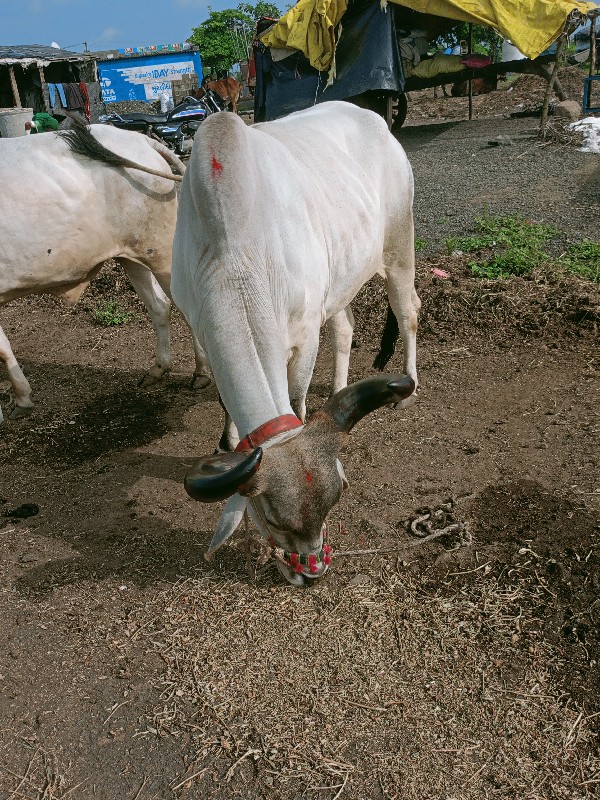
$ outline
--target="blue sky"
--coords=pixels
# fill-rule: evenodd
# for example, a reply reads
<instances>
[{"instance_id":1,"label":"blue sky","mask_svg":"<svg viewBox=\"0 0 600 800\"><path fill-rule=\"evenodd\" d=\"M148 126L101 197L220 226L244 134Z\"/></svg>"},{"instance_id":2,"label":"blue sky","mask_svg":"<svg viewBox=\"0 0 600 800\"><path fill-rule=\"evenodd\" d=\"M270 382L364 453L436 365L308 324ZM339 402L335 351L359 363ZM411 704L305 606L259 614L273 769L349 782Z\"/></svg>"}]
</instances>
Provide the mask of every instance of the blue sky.
<instances>
[{"instance_id":1,"label":"blue sky","mask_svg":"<svg viewBox=\"0 0 600 800\"><path fill-rule=\"evenodd\" d=\"M186 41L193 28L208 18L208 4L214 10L237 7L239 0L0 0L0 45L50 44L55 41L63 48L80 52L84 50L83 42L87 42L89 50L117 49L123 47L173 43Z\"/></svg>"}]
</instances>

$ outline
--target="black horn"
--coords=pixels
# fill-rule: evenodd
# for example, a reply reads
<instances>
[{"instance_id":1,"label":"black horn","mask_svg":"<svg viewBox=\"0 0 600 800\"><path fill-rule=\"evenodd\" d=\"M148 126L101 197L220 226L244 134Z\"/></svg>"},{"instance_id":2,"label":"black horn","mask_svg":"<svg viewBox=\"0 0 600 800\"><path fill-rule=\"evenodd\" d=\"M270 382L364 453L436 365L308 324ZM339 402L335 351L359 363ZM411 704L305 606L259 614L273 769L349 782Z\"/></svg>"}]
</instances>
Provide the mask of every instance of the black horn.
<instances>
[{"instance_id":1,"label":"black horn","mask_svg":"<svg viewBox=\"0 0 600 800\"><path fill-rule=\"evenodd\" d=\"M234 494L245 484L249 481L259 468L263 453L262 448L258 447L248 455L244 453L223 453L205 457L199 461L193 469L184 479L184 487L189 496L198 501L208 503L223 500Z\"/></svg>"},{"instance_id":2,"label":"black horn","mask_svg":"<svg viewBox=\"0 0 600 800\"><path fill-rule=\"evenodd\" d=\"M392 375L378 376L361 380L346 387L332 396L320 411L330 416L340 430L348 433L361 418L382 406L391 403L397 403L411 395L415 389L415 384L412 378L406 375Z\"/></svg>"}]
</instances>

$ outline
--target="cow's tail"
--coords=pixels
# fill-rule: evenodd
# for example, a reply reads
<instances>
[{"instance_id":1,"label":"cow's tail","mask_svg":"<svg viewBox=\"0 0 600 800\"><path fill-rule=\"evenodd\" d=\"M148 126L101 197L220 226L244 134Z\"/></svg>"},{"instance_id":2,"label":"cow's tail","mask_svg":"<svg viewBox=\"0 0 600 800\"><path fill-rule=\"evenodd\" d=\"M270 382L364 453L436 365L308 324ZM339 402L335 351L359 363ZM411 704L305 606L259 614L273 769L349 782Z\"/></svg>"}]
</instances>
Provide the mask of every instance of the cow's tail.
<instances>
[{"instance_id":1,"label":"cow's tail","mask_svg":"<svg viewBox=\"0 0 600 800\"><path fill-rule=\"evenodd\" d=\"M149 138L150 143L152 146L179 175L182 176L186 170L186 166L180 158L171 150L161 142L155 139ZM175 180L175 176L170 176Z\"/></svg>"},{"instance_id":2,"label":"cow's tail","mask_svg":"<svg viewBox=\"0 0 600 800\"><path fill-rule=\"evenodd\" d=\"M381 371L384 369L394 354L399 332L399 328L397 319L388 301L387 315L380 343L380 349L373 363L373 367Z\"/></svg>"},{"instance_id":3,"label":"cow's tail","mask_svg":"<svg viewBox=\"0 0 600 800\"><path fill-rule=\"evenodd\" d=\"M60 131L58 135L65 140L72 151L76 153L107 164L111 166L132 168L143 172L174 181L181 181L183 176L164 172L147 167L125 158L104 147L92 134L88 125L73 115L70 115L73 123L73 128L64 131ZM184 173L185 167L173 153L168 159L164 152L157 147L159 143L149 139L153 148L159 152L171 166L175 165ZM170 152L167 148L163 146L165 151Z\"/></svg>"}]
</instances>

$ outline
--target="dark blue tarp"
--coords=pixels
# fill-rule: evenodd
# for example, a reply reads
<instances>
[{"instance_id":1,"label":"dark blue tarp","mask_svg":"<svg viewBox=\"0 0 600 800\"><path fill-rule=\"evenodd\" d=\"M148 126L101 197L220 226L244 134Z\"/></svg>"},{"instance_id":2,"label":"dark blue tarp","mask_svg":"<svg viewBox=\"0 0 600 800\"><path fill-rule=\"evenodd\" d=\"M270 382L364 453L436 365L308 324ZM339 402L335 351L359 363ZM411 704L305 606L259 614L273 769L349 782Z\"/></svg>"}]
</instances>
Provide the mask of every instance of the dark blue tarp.
<instances>
[{"instance_id":1,"label":"dark blue tarp","mask_svg":"<svg viewBox=\"0 0 600 800\"><path fill-rule=\"evenodd\" d=\"M371 0L351 0L343 18L342 32L336 50L336 76L331 86L327 86L328 75L313 68L306 57L298 51L281 60L273 61L269 49L260 44L254 46L254 55L256 66L255 108L255 122L269 120L312 106L318 102L347 99L371 91L383 92L396 96L404 90L404 79L395 28L393 10L389 7L385 10Z\"/></svg>"}]
</instances>

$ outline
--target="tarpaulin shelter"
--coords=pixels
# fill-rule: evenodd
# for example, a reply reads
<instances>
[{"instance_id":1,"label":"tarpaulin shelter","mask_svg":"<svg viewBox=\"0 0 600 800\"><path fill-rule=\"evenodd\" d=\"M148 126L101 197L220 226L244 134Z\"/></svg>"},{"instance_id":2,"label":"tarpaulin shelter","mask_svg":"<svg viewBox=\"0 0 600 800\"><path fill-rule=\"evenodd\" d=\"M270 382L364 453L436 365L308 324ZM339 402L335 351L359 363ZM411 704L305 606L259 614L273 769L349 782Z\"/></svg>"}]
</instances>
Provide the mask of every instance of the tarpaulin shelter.
<instances>
[{"instance_id":1,"label":"tarpaulin shelter","mask_svg":"<svg viewBox=\"0 0 600 800\"><path fill-rule=\"evenodd\" d=\"M255 94L255 119L270 119L327 99L346 99L370 91L382 91L398 96L404 91L405 81L398 45L397 27L407 28L412 24L432 30L432 39L458 22L488 25L514 44L529 60L536 60L559 37L572 15L584 16L597 10L596 4L579 0L388 0L357 0L301 0L278 21L266 21L258 28L255 55L257 62L257 90Z\"/></svg>"}]
</instances>

